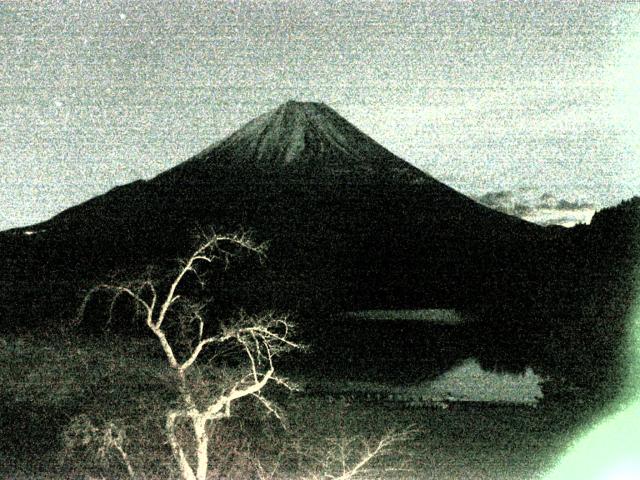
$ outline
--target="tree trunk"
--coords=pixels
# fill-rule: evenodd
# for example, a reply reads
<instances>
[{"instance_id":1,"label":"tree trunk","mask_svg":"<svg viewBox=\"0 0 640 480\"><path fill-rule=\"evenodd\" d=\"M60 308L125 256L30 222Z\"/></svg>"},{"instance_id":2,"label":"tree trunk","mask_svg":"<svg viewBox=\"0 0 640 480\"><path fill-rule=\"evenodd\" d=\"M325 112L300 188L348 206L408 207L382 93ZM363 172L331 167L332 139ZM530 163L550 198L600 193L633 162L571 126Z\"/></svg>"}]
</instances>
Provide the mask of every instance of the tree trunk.
<instances>
[{"instance_id":1,"label":"tree trunk","mask_svg":"<svg viewBox=\"0 0 640 480\"><path fill-rule=\"evenodd\" d=\"M180 472L180 476L182 480L200 480L194 473L192 468L189 464L183 450L176 437L175 430L175 423L179 414L174 411L167 413L166 427L168 439L174 456L178 464Z\"/></svg>"},{"instance_id":2,"label":"tree trunk","mask_svg":"<svg viewBox=\"0 0 640 480\"><path fill-rule=\"evenodd\" d=\"M206 430L206 418L203 416L194 417L193 424L196 441L196 451L197 471L196 476L197 480L206 480L208 469L208 438Z\"/></svg>"}]
</instances>

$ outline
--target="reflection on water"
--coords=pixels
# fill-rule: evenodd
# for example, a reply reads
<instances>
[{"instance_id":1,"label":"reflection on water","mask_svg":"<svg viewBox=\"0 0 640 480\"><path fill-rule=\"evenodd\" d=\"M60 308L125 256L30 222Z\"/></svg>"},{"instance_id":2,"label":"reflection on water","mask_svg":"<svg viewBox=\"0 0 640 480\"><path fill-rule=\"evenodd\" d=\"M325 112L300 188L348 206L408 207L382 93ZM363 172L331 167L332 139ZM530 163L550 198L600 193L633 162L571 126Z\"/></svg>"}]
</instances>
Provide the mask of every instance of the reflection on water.
<instances>
[{"instance_id":1,"label":"reflection on water","mask_svg":"<svg viewBox=\"0 0 640 480\"><path fill-rule=\"evenodd\" d=\"M441 401L533 404L542 398L541 379L529 366L510 370L498 368L500 356L492 354L494 347L500 354L504 349L498 338L487 348L486 339L490 337L483 323L452 309L424 309L420 310L379 310L353 311L317 322L314 330L307 332L314 344L310 374L318 379L316 386L328 393L354 393L406 402Z\"/></svg>"},{"instance_id":2,"label":"reflection on water","mask_svg":"<svg viewBox=\"0 0 640 480\"><path fill-rule=\"evenodd\" d=\"M457 400L469 401L517 403L533 403L542 398L541 383L540 377L534 373L531 368L527 368L523 374L511 373L500 373L483 370L475 359L467 359L463 363L430 382L425 382L410 389L439 398L449 395Z\"/></svg>"},{"instance_id":3,"label":"reflection on water","mask_svg":"<svg viewBox=\"0 0 640 480\"><path fill-rule=\"evenodd\" d=\"M418 402L422 401L433 402L443 401L452 402L481 402L523 404L532 405L542 398L541 378L529 368L522 374L512 373L501 373L484 370L475 359L467 359L462 363L432 380L428 380L415 384L403 385L394 385L380 381L360 380L349 380L338 382L318 382L317 387L327 393L356 393L377 398L408 402Z\"/></svg>"},{"instance_id":4,"label":"reflection on water","mask_svg":"<svg viewBox=\"0 0 640 480\"><path fill-rule=\"evenodd\" d=\"M454 325L463 323L468 320L455 310L451 309L414 309L412 310L366 310L346 312L345 319L382 320L408 320L423 321L438 324Z\"/></svg>"}]
</instances>

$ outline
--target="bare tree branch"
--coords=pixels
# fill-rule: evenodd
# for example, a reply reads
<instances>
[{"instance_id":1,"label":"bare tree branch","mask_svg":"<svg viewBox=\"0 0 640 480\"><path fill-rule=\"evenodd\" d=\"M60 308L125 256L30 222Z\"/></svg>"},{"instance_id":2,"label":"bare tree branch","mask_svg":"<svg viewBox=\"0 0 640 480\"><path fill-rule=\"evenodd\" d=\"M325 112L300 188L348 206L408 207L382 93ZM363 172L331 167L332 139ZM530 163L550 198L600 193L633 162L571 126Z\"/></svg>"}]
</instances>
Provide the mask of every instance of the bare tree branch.
<instances>
[{"instance_id":1,"label":"bare tree branch","mask_svg":"<svg viewBox=\"0 0 640 480\"><path fill-rule=\"evenodd\" d=\"M409 429L401 432L389 431L378 440L373 442L365 441L358 442L355 438L336 438L331 441L332 446L327 451L318 453L312 456L319 465L320 472L306 476L305 480L354 480L358 478L367 478L372 475L371 466L374 461L390 453L392 448L408 440L414 434L413 430ZM376 471L376 479L384 471L390 471L390 469L384 468ZM394 468L393 471L409 471L402 468Z\"/></svg>"},{"instance_id":2,"label":"bare tree branch","mask_svg":"<svg viewBox=\"0 0 640 480\"><path fill-rule=\"evenodd\" d=\"M261 316L251 316L242 312L237 319L222 328L218 335L205 337L205 304L192 301L186 297L184 280L190 274L203 286L204 282L200 266L221 262L226 267L234 255L234 248L256 253L260 259L264 254L265 246L257 244L245 233L232 235L212 235L202 238L201 242L187 259L181 262L176 274L168 280L168 286L161 288L150 279L118 285L99 285L90 291L82 305L81 316L85 312L88 300L96 291L105 290L113 293L109 309L109 318L113 318L115 305L120 296L126 296L132 300L136 309L141 308L146 325L159 341L169 366L175 371L180 384L181 408L172 409L167 413L165 427L169 444L183 480L205 480L208 468L208 446L207 423L231 416L231 405L241 398L253 396L271 413L281 420L282 415L274 404L265 398L261 392L270 381L290 389L286 381L275 376L274 357L287 350L300 347L289 337L292 331L288 318L269 312ZM234 345L244 352L249 364L249 372L213 398L199 399L188 378L188 372L195 365L205 348L213 344L220 350ZM166 325L175 322L195 337L185 353L174 348L167 334ZM193 449L184 447L176 432L185 421L191 425ZM187 451L195 450L195 464L188 458Z\"/></svg>"}]
</instances>

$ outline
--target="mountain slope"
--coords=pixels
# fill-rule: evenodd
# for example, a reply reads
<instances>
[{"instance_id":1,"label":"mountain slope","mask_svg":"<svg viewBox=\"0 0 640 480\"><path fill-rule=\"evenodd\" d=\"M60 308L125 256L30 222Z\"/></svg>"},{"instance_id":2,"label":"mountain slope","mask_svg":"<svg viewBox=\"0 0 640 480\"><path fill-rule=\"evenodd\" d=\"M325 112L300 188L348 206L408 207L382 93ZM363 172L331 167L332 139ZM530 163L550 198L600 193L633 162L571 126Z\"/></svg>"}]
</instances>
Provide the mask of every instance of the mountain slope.
<instances>
[{"instance_id":1,"label":"mountain slope","mask_svg":"<svg viewBox=\"0 0 640 480\"><path fill-rule=\"evenodd\" d=\"M21 259L5 268L6 295L25 322L45 322L45 317L71 316L84 290L115 272L132 275L151 263L166 269L192 246L194 231L211 228L221 231L251 230L258 241L270 242L267 268L254 266L225 287L222 295L230 306L272 307L305 311L390 307L470 306L528 290L538 281L545 264L535 257L549 237L546 229L483 207L397 157L323 104L290 102L246 124L235 133L183 163L150 180L130 183L65 211L45 223L4 234L5 248ZM25 236L27 230L40 232Z\"/></svg>"},{"instance_id":2,"label":"mountain slope","mask_svg":"<svg viewBox=\"0 0 640 480\"><path fill-rule=\"evenodd\" d=\"M177 204L178 198L200 194L204 201L216 199L215 192L267 188L272 190L339 189L356 191L382 187L386 189L414 191L420 194L429 193L423 208L429 209L431 203L454 202L483 216L479 223L497 222L508 226L515 225L528 231L540 230L535 226L515 217L498 213L475 202L396 156L352 125L332 109L321 103L305 103L290 101L254 119L226 138L212 145L190 159L148 181L138 181L119 187L63 212L50 220L21 230L57 229L74 218L91 222L92 218L86 212L101 213L115 220L135 210L137 201L155 206L164 202ZM448 212L442 211L443 221ZM191 205L178 205L188 209Z\"/></svg>"},{"instance_id":3,"label":"mountain slope","mask_svg":"<svg viewBox=\"0 0 640 480\"><path fill-rule=\"evenodd\" d=\"M201 170L230 168L243 170L247 174L255 175L254 181L306 182L317 183L332 182L365 184L370 183L398 183L417 184L435 182L431 177L393 154L363 133L326 105L319 103L303 103L290 101L271 111L256 118L222 141L211 146L177 169L182 170L192 168Z\"/></svg>"}]
</instances>

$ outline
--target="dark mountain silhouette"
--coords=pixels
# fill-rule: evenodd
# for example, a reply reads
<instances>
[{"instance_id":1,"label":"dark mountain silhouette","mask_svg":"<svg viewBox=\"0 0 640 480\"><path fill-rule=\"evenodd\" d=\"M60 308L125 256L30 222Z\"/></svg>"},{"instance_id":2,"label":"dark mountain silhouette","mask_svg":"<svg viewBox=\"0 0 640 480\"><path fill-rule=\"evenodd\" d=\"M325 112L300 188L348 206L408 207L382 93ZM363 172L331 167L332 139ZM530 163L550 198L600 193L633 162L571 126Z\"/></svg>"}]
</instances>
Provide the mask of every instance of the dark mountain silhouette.
<instances>
[{"instance_id":1,"label":"dark mountain silhouette","mask_svg":"<svg viewBox=\"0 0 640 480\"><path fill-rule=\"evenodd\" d=\"M0 324L2 330L58 324L74 316L86 289L114 274L125 277L137 275L152 264L162 273L193 246L194 232L212 227L219 231L250 230L257 241L269 241L268 260L263 266L250 259L235 262L232 271L216 279L215 295L221 315L240 307L256 309L272 308L295 311L319 335L331 335L322 320L344 310L452 307L481 317L470 347L486 365L517 369L526 363L553 364L550 339L568 323L576 324L576 310L590 297L593 278L616 274L599 272L611 264L605 255L623 259L628 269L634 254L626 246L601 248L610 227L599 227L601 217L625 230L614 242L631 242L631 226L611 213L596 215L594 225L573 229L545 228L484 207L395 156L324 104L290 102L246 124L240 130L190 159L152 179L124 185L63 212L44 223L0 233L0 246L4 254ZM591 255L601 259L593 269ZM100 325L100 317L86 319Z\"/></svg>"},{"instance_id":2,"label":"dark mountain silhouette","mask_svg":"<svg viewBox=\"0 0 640 480\"><path fill-rule=\"evenodd\" d=\"M457 304L471 297L481 278L491 274L484 265L495 267L521 250L511 245L545 237L542 228L480 206L389 152L323 104L290 102L252 121L232 135L185 162L151 180L131 183L67 210L44 223L7 233L25 261L34 265L24 270L26 283L33 282L31 271L42 271L46 285L63 282L79 292L88 284L115 270L131 270L138 265L168 261L185 252L192 243L193 231L200 227L214 226L220 230L252 229L258 240L270 241L269 268L269 285L295 291L295 307L325 305L338 309L356 306ZM43 315L29 316L38 323ZM283 307L290 307L291 298L284 301ZM38 233L24 236L25 230Z\"/></svg>"}]
</instances>

